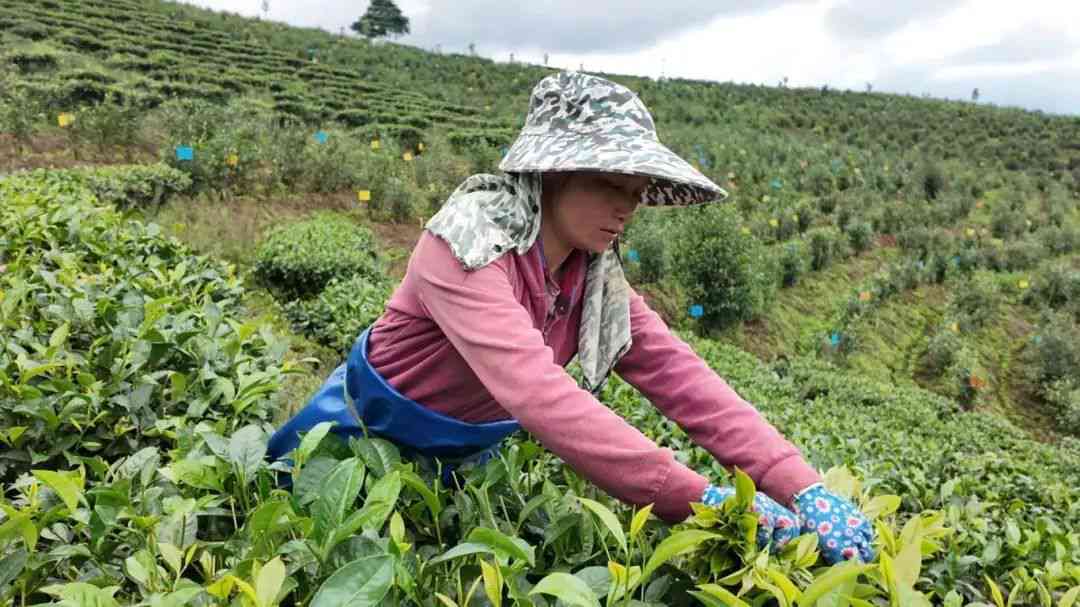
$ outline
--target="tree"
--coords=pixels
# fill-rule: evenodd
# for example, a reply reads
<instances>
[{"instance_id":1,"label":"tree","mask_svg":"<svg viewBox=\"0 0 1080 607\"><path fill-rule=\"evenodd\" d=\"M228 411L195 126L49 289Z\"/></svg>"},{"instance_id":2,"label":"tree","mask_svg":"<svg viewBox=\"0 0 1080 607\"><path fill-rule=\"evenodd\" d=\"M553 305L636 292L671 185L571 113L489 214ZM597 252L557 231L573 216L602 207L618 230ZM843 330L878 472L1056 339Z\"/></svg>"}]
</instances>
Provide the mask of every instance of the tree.
<instances>
[{"instance_id":1,"label":"tree","mask_svg":"<svg viewBox=\"0 0 1080 607\"><path fill-rule=\"evenodd\" d=\"M371 0L367 10L361 18L350 26L353 31L370 39L384 37L390 35L410 34L409 20L392 0Z\"/></svg>"}]
</instances>

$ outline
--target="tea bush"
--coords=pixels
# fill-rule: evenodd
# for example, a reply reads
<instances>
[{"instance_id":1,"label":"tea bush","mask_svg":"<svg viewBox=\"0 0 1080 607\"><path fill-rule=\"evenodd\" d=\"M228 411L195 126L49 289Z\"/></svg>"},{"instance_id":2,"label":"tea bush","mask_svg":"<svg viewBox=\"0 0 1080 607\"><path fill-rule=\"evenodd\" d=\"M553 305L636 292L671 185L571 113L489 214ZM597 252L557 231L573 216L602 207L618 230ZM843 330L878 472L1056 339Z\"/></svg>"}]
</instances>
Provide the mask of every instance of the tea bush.
<instances>
[{"instance_id":1,"label":"tea bush","mask_svg":"<svg viewBox=\"0 0 1080 607\"><path fill-rule=\"evenodd\" d=\"M1059 427L1064 431L1080 437L1080 384L1076 378L1060 379L1052 383L1046 390L1046 400L1053 408Z\"/></svg>"},{"instance_id":2,"label":"tea bush","mask_svg":"<svg viewBox=\"0 0 1080 607\"><path fill-rule=\"evenodd\" d=\"M687 210L677 227L680 236L672 245L672 265L674 271L686 288L691 301L703 307L702 321L709 327L720 328L751 318L765 310L772 301L778 284L776 263L761 242L740 232L740 218L737 211L729 205L712 205Z\"/></svg>"},{"instance_id":3,"label":"tea bush","mask_svg":"<svg viewBox=\"0 0 1080 607\"><path fill-rule=\"evenodd\" d=\"M993 278L977 274L959 284L954 290L948 306L948 314L958 323L961 330L967 332L982 328L999 317L999 313L1004 297Z\"/></svg>"},{"instance_id":4,"label":"tea bush","mask_svg":"<svg viewBox=\"0 0 1080 607\"><path fill-rule=\"evenodd\" d=\"M658 282L670 273L672 265L671 257L673 231L666 221L663 211L654 211L642 208L637 214L627 231L625 245L621 247L627 255L630 250L635 250L638 261L624 261L624 266L632 280L649 283Z\"/></svg>"},{"instance_id":5,"label":"tea bush","mask_svg":"<svg viewBox=\"0 0 1080 607\"><path fill-rule=\"evenodd\" d=\"M948 328L944 328L937 331L928 341L925 360L927 371L934 376L941 376L955 362L956 353L962 348L962 342L958 334Z\"/></svg>"},{"instance_id":6,"label":"tea bush","mask_svg":"<svg viewBox=\"0 0 1080 607\"><path fill-rule=\"evenodd\" d=\"M286 224L271 230L258 247L255 254L254 274L259 281L286 299L302 299L317 295L335 278L343 279L356 275L377 279L383 276L383 265L377 253L374 237L367 227L358 225L346 216L337 213L319 212L307 219Z\"/></svg>"},{"instance_id":7,"label":"tea bush","mask_svg":"<svg viewBox=\"0 0 1080 607\"><path fill-rule=\"evenodd\" d=\"M868 221L859 220L848 223L845 230L851 249L857 254L864 252L871 248L874 234L872 225Z\"/></svg>"},{"instance_id":8,"label":"tea bush","mask_svg":"<svg viewBox=\"0 0 1080 607\"><path fill-rule=\"evenodd\" d=\"M785 287L793 287L802 275L806 272L809 265L809 257L805 243L801 239L781 244L779 258L781 285Z\"/></svg>"},{"instance_id":9,"label":"tea bush","mask_svg":"<svg viewBox=\"0 0 1080 607\"><path fill-rule=\"evenodd\" d=\"M846 244L838 229L831 227L822 227L809 230L805 236L809 244L810 258L810 268L815 271L823 269L835 261L846 257L847 251Z\"/></svg>"},{"instance_id":10,"label":"tea bush","mask_svg":"<svg viewBox=\"0 0 1080 607\"><path fill-rule=\"evenodd\" d=\"M1044 388L1059 380L1080 377L1080 330L1070 317L1060 312L1047 311L1043 313L1036 334L1037 338L1027 345L1025 356L1030 365L1031 380Z\"/></svg>"},{"instance_id":11,"label":"tea bush","mask_svg":"<svg viewBox=\"0 0 1080 607\"><path fill-rule=\"evenodd\" d=\"M5 446L0 462L0 479L7 483L33 468L61 469L81 462L96 467L135 453L144 447L165 444L164 435L187 419L212 420L230 428L241 419L267 419L272 394L281 386L283 369L276 339L251 325L224 322L238 311L243 289L231 268L194 254L177 241L164 238L156 225L133 222L97 202L84 180L91 170L71 172L37 171L0 180L0 256L5 261L2 275L4 342L0 355L0 428Z\"/></svg>"},{"instance_id":12,"label":"tea bush","mask_svg":"<svg viewBox=\"0 0 1080 607\"><path fill-rule=\"evenodd\" d=\"M333 278L326 287L313 299L288 302L285 307L286 314L298 332L302 332L317 342L335 349L343 355L347 355L357 336L381 315L394 287L383 278L374 278L359 273L345 278Z\"/></svg>"},{"instance_id":13,"label":"tea bush","mask_svg":"<svg viewBox=\"0 0 1080 607\"><path fill-rule=\"evenodd\" d=\"M1031 281L1031 288L1024 293L1023 298L1024 303L1035 306L1070 310L1080 313L1080 271L1066 264L1052 264L1037 272Z\"/></svg>"}]
</instances>

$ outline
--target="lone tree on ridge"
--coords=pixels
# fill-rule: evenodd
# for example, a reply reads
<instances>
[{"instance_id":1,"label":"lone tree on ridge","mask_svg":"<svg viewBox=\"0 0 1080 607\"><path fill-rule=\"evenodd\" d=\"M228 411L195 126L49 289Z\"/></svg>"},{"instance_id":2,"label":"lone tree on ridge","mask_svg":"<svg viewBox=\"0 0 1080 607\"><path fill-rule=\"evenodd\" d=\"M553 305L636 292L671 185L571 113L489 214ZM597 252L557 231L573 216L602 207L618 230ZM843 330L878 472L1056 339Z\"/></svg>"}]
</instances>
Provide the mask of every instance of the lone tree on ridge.
<instances>
[{"instance_id":1,"label":"lone tree on ridge","mask_svg":"<svg viewBox=\"0 0 1080 607\"><path fill-rule=\"evenodd\" d=\"M361 18L350 26L353 31L370 39L384 37L390 35L410 34L409 20L392 0L371 0L366 12Z\"/></svg>"}]
</instances>

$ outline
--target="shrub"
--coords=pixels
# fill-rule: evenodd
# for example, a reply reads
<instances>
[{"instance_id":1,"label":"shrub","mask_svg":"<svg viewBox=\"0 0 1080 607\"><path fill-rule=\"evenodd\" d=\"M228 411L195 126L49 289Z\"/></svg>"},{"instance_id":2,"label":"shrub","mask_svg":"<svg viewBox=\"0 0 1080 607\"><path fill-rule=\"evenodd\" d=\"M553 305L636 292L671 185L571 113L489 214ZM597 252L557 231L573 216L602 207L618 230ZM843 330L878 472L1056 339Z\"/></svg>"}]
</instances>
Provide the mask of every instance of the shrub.
<instances>
[{"instance_id":1,"label":"shrub","mask_svg":"<svg viewBox=\"0 0 1080 607\"><path fill-rule=\"evenodd\" d=\"M935 200L945 187L945 178L944 174L937 163L927 161L923 166L921 170L920 181L922 192L928 200Z\"/></svg>"},{"instance_id":2,"label":"shrub","mask_svg":"<svg viewBox=\"0 0 1080 607\"><path fill-rule=\"evenodd\" d=\"M996 317L1002 302L1002 295L996 283L989 278L977 274L958 286L954 291L953 297L949 303L949 314L956 319L963 331L970 331L983 327L989 321Z\"/></svg>"},{"instance_id":3,"label":"shrub","mask_svg":"<svg viewBox=\"0 0 1080 607\"><path fill-rule=\"evenodd\" d=\"M1054 309L1058 309L1074 305L1080 304L1080 270L1076 270L1067 264L1058 264L1047 267L1035 276L1032 281L1031 288L1024 294L1024 302L1029 305L1044 306Z\"/></svg>"},{"instance_id":4,"label":"shrub","mask_svg":"<svg viewBox=\"0 0 1080 607\"><path fill-rule=\"evenodd\" d=\"M1009 204L998 204L992 209L991 222L991 229L992 233L995 237L1004 239L1017 237L1026 231L1026 216L1023 209L1013 209Z\"/></svg>"},{"instance_id":5,"label":"shrub","mask_svg":"<svg viewBox=\"0 0 1080 607\"><path fill-rule=\"evenodd\" d=\"M1050 253L1054 255L1061 255L1073 252L1080 246L1080 231L1070 226L1061 227L1055 226L1047 226L1037 232L1039 239Z\"/></svg>"},{"instance_id":6,"label":"shrub","mask_svg":"<svg viewBox=\"0 0 1080 607\"><path fill-rule=\"evenodd\" d=\"M927 371L936 377L941 376L954 362L956 354L962 346L962 342L958 334L950 329L943 329L934 334L928 342L925 362Z\"/></svg>"},{"instance_id":7,"label":"shrub","mask_svg":"<svg viewBox=\"0 0 1080 607\"><path fill-rule=\"evenodd\" d=\"M634 219L628 231L627 242L630 249L636 250L638 261L623 264L628 268L630 276L641 282L651 283L658 282L670 273L671 267L671 237L672 231L664 222L664 212L643 209Z\"/></svg>"},{"instance_id":8,"label":"shrub","mask_svg":"<svg viewBox=\"0 0 1080 607\"><path fill-rule=\"evenodd\" d=\"M325 289L313 300L287 302L285 312L295 328L319 343L330 347L343 354L347 354L357 336L383 313L385 305L392 293L393 287L383 278L374 278L367 275L355 274L345 278L333 278Z\"/></svg>"},{"instance_id":9,"label":"shrub","mask_svg":"<svg viewBox=\"0 0 1080 607\"><path fill-rule=\"evenodd\" d=\"M857 254L866 251L871 247L873 235L873 229L870 223L866 221L861 220L848 223L845 230L852 250Z\"/></svg>"},{"instance_id":10,"label":"shrub","mask_svg":"<svg viewBox=\"0 0 1080 607\"><path fill-rule=\"evenodd\" d=\"M1080 377L1080 329L1070 317L1059 312L1047 311L1043 315L1037 331L1037 338L1031 342L1024 355L1031 366L1030 379L1045 388L1059 380Z\"/></svg>"},{"instance_id":11,"label":"shrub","mask_svg":"<svg viewBox=\"0 0 1080 607\"><path fill-rule=\"evenodd\" d=\"M1080 436L1080 384L1076 378L1056 380L1046 390L1046 400L1054 409L1054 414L1061 429L1076 436Z\"/></svg>"},{"instance_id":12,"label":"shrub","mask_svg":"<svg viewBox=\"0 0 1080 607\"><path fill-rule=\"evenodd\" d=\"M138 143L138 136L141 112L136 106L117 98L115 94L109 93L104 101L79 112L77 119L69 128L69 136L77 142L93 144L101 151L110 146L125 146L126 151Z\"/></svg>"},{"instance_id":13,"label":"shrub","mask_svg":"<svg viewBox=\"0 0 1080 607\"><path fill-rule=\"evenodd\" d=\"M775 262L758 239L740 233L741 218L731 205L713 205L688 210L679 225L680 237L674 243L672 260L675 273L684 285L692 303L703 306L702 322L713 328L723 328L754 317L764 311L773 300L778 283Z\"/></svg>"},{"instance_id":14,"label":"shrub","mask_svg":"<svg viewBox=\"0 0 1080 607\"><path fill-rule=\"evenodd\" d=\"M810 255L810 268L816 271L823 269L832 263L834 259L843 258L843 252L840 232L834 227L821 227L808 231L806 237L809 243Z\"/></svg>"},{"instance_id":15,"label":"shrub","mask_svg":"<svg viewBox=\"0 0 1080 607\"><path fill-rule=\"evenodd\" d=\"M348 218L337 213L319 212L308 219L287 224L272 230L256 250L254 273L260 282L287 299L300 299L317 295L333 279L360 275L375 279L383 273L382 263L376 253L374 238L370 230L356 224Z\"/></svg>"},{"instance_id":16,"label":"shrub","mask_svg":"<svg viewBox=\"0 0 1080 607\"><path fill-rule=\"evenodd\" d=\"M805 272L808 266L808 259L807 248L805 242L801 240L796 240L782 245L781 251L779 257L779 261L782 286L787 287L794 286Z\"/></svg>"}]
</instances>

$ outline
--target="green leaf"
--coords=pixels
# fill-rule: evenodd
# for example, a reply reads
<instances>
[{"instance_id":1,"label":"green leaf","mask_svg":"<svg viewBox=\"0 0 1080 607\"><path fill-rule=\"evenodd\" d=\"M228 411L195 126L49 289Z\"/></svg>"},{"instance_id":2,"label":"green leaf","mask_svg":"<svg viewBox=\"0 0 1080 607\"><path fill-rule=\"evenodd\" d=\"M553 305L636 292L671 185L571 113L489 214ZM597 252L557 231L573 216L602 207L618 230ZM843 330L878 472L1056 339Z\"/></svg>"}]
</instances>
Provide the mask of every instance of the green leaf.
<instances>
[{"instance_id":1,"label":"green leaf","mask_svg":"<svg viewBox=\"0 0 1080 607\"><path fill-rule=\"evenodd\" d=\"M736 491L735 502L744 508L748 508L752 505L756 489L753 480L745 472L738 468L734 469L734 483Z\"/></svg>"},{"instance_id":2,"label":"green leaf","mask_svg":"<svg viewBox=\"0 0 1080 607\"><path fill-rule=\"evenodd\" d=\"M510 537L494 529L483 527L474 528L467 538L468 542L489 547L495 554L505 557L512 557L527 562L530 566L535 564L534 548L522 539L515 537Z\"/></svg>"},{"instance_id":3,"label":"green leaf","mask_svg":"<svg viewBox=\"0 0 1080 607\"><path fill-rule=\"evenodd\" d=\"M392 586L394 573L394 558L388 555L380 555L360 558L345 565L332 574L320 587L309 607L366 607L379 605Z\"/></svg>"},{"instance_id":4,"label":"green leaf","mask_svg":"<svg viewBox=\"0 0 1080 607\"><path fill-rule=\"evenodd\" d=\"M429 488L425 481L419 477L416 473L408 470L404 470L400 472L402 482L419 493L432 515L433 520L437 521L439 516L442 511L442 505L439 498L431 488Z\"/></svg>"},{"instance_id":5,"label":"green leaf","mask_svg":"<svg viewBox=\"0 0 1080 607\"><path fill-rule=\"evenodd\" d=\"M162 558L169 566L178 577L184 568L183 557L183 553L179 548L172 544L163 542L158 542L158 548Z\"/></svg>"},{"instance_id":6,"label":"green leaf","mask_svg":"<svg viewBox=\"0 0 1080 607\"><path fill-rule=\"evenodd\" d=\"M428 567L436 564L465 556L482 553L487 554L495 554L495 551L490 547L486 545L477 543L466 542L457 545L451 548L441 555L428 561Z\"/></svg>"},{"instance_id":7,"label":"green leaf","mask_svg":"<svg viewBox=\"0 0 1080 607\"><path fill-rule=\"evenodd\" d=\"M480 560L480 564L484 583L485 593L492 604L496 607L501 607L502 601L502 590L503 580L502 575L497 564L490 564L484 560Z\"/></svg>"},{"instance_id":8,"label":"green leaf","mask_svg":"<svg viewBox=\"0 0 1080 607\"><path fill-rule=\"evenodd\" d=\"M868 520L872 520L895 513L901 504L901 497L894 495L881 495L875 497L867 502L860 510Z\"/></svg>"},{"instance_id":9,"label":"green leaf","mask_svg":"<svg viewBox=\"0 0 1080 607\"><path fill-rule=\"evenodd\" d=\"M346 512L351 510L362 486L365 469L363 462L358 458L349 458L340 462L332 469L323 482L318 496L312 507L315 529L313 537L318 539L331 537L345 519Z\"/></svg>"},{"instance_id":10,"label":"green leaf","mask_svg":"<svg viewBox=\"0 0 1080 607\"><path fill-rule=\"evenodd\" d=\"M65 603L79 607L120 607L117 602L112 595L119 590L119 586L110 586L103 589L91 584L82 582L72 582L67 584L47 586L41 589L46 593L59 598Z\"/></svg>"},{"instance_id":11,"label":"green leaf","mask_svg":"<svg viewBox=\"0 0 1080 607\"><path fill-rule=\"evenodd\" d=\"M685 530L673 534L658 545L648 560L642 573L642 582L646 581L655 570L668 561L681 554L696 549L698 545L707 540L721 538L719 534L701 530Z\"/></svg>"},{"instance_id":12,"label":"green leaf","mask_svg":"<svg viewBox=\"0 0 1080 607\"><path fill-rule=\"evenodd\" d=\"M337 543L353 534L361 528L367 531L379 531L394 509L401 489L400 475L396 471L378 480L369 493L362 508L351 515L334 531L334 538L332 543Z\"/></svg>"},{"instance_id":13,"label":"green leaf","mask_svg":"<svg viewBox=\"0 0 1080 607\"><path fill-rule=\"evenodd\" d=\"M992 597L997 607L1005 607L1005 602L1002 593L995 582L984 574L984 578L986 581L991 592Z\"/></svg>"},{"instance_id":14,"label":"green leaf","mask_svg":"<svg viewBox=\"0 0 1080 607\"><path fill-rule=\"evenodd\" d=\"M801 607L808 607L813 605L824 595L847 581L853 580L873 566L866 565L853 561L848 561L842 564L833 566L825 574L818 578L808 587L804 590L797 603Z\"/></svg>"},{"instance_id":15,"label":"green leaf","mask_svg":"<svg viewBox=\"0 0 1080 607\"><path fill-rule=\"evenodd\" d=\"M296 450L295 459L306 462L310 456L317 448L322 439L328 434L335 422L320 422L305 434Z\"/></svg>"},{"instance_id":16,"label":"green leaf","mask_svg":"<svg viewBox=\"0 0 1080 607\"><path fill-rule=\"evenodd\" d=\"M703 592L709 596L720 600L722 604L728 607L750 607L748 604L727 590L720 586L715 584L704 584L698 586Z\"/></svg>"},{"instance_id":17,"label":"green leaf","mask_svg":"<svg viewBox=\"0 0 1080 607\"><path fill-rule=\"evenodd\" d=\"M84 478L76 472L67 472L44 470L32 470L33 476L47 485L57 493L72 514L77 510L79 502L83 497Z\"/></svg>"},{"instance_id":18,"label":"green leaf","mask_svg":"<svg viewBox=\"0 0 1080 607\"><path fill-rule=\"evenodd\" d=\"M382 477L389 473L400 461L400 454L396 446L392 443L383 439L375 438L351 439L350 445L376 477Z\"/></svg>"},{"instance_id":19,"label":"green leaf","mask_svg":"<svg viewBox=\"0 0 1080 607\"><path fill-rule=\"evenodd\" d=\"M22 572L28 559L28 551L22 548L20 548L0 559L0 596L3 596L3 589L11 582L17 578Z\"/></svg>"},{"instance_id":20,"label":"green leaf","mask_svg":"<svg viewBox=\"0 0 1080 607\"><path fill-rule=\"evenodd\" d=\"M578 496L577 500L594 513L600 520L616 540L624 553L627 551L627 541L620 523L616 517L610 510L600 503L590 499Z\"/></svg>"},{"instance_id":21,"label":"green leaf","mask_svg":"<svg viewBox=\"0 0 1080 607\"><path fill-rule=\"evenodd\" d=\"M246 480L251 480L258 470L264 463L267 447L267 438L263 430L255 425L247 425L235 432L230 438L228 448L229 460L243 476Z\"/></svg>"},{"instance_id":22,"label":"green leaf","mask_svg":"<svg viewBox=\"0 0 1080 607\"><path fill-rule=\"evenodd\" d=\"M285 566L279 557L275 557L261 568L255 581L255 585L258 607L271 607L276 604L278 594L286 577L286 571Z\"/></svg>"},{"instance_id":23,"label":"green leaf","mask_svg":"<svg viewBox=\"0 0 1080 607\"><path fill-rule=\"evenodd\" d=\"M598 600L585 582L567 573L561 572L555 572L547 575L535 585L529 594L544 594L553 596L568 604L583 607L601 607Z\"/></svg>"},{"instance_id":24,"label":"green leaf","mask_svg":"<svg viewBox=\"0 0 1080 607\"><path fill-rule=\"evenodd\" d=\"M1059 600L1058 607L1073 607L1077 600L1078 596L1080 596L1080 586L1075 586L1067 591Z\"/></svg>"},{"instance_id":25,"label":"green leaf","mask_svg":"<svg viewBox=\"0 0 1080 607\"><path fill-rule=\"evenodd\" d=\"M921 544L921 536L916 536L908 543L904 545L900 552L896 557L894 563L894 567L898 586L912 588L917 581L920 573L922 556L920 548Z\"/></svg>"},{"instance_id":26,"label":"green leaf","mask_svg":"<svg viewBox=\"0 0 1080 607\"><path fill-rule=\"evenodd\" d=\"M630 538L633 539L638 535L644 526L648 519L653 507L653 504L648 504L637 512L632 519L630 527Z\"/></svg>"}]
</instances>

